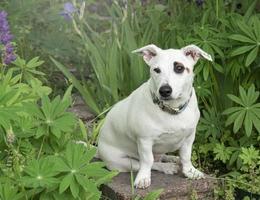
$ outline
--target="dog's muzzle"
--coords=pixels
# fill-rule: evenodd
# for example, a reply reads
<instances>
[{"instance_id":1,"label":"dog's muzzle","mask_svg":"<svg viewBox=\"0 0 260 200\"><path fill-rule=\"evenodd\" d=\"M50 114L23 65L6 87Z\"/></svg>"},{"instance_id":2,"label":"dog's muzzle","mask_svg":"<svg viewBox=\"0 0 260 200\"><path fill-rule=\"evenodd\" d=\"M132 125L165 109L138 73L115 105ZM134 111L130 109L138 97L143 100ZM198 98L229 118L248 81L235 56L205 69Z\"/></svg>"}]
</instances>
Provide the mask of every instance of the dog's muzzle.
<instances>
[{"instance_id":1,"label":"dog's muzzle","mask_svg":"<svg viewBox=\"0 0 260 200\"><path fill-rule=\"evenodd\" d=\"M159 88L159 93L163 99L166 99L170 97L172 93L172 87L171 89L170 85L167 84L162 86Z\"/></svg>"}]
</instances>

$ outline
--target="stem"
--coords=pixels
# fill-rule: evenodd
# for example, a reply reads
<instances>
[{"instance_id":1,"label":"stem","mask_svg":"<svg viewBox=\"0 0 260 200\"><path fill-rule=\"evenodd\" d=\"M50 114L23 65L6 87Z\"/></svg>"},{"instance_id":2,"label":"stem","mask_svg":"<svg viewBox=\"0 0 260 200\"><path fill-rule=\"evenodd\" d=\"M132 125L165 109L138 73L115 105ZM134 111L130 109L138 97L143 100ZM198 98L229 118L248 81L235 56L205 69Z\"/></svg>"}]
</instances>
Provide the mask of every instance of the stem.
<instances>
[{"instance_id":1,"label":"stem","mask_svg":"<svg viewBox=\"0 0 260 200\"><path fill-rule=\"evenodd\" d=\"M216 0L216 17L218 20L219 16L219 0Z\"/></svg>"},{"instance_id":2,"label":"stem","mask_svg":"<svg viewBox=\"0 0 260 200\"><path fill-rule=\"evenodd\" d=\"M42 140L42 141L39 152L38 153L37 160L39 160L42 150L45 139L46 136L44 136Z\"/></svg>"},{"instance_id":3,"label":"stem","mask_svg":"<svg viewBox=\"0 0 260 200\"><path fill-rule=\"evenodd\" d=\"M216 99L220 96L218 83L217 80L217 79L213 71L213 66L210 66L209 69L210 75L212 79L213 83L213 89L211 86L213 93L217 94L216 95L216 98L214 98L214 102L215 101L213 105L214 105L216 106L218 102L217 101Z\"/></svg>"},{"instance_id":4,"label":"stem","mask_svg":"<svg viewBox=\"0 0 260 200\"><path fill-rule=\"evenodd\" d=\"M4 77L5 70L6 68L6 66L7 65L3 64L0 66L1 68L1 81Z\"/></svg>"}]
</instances>

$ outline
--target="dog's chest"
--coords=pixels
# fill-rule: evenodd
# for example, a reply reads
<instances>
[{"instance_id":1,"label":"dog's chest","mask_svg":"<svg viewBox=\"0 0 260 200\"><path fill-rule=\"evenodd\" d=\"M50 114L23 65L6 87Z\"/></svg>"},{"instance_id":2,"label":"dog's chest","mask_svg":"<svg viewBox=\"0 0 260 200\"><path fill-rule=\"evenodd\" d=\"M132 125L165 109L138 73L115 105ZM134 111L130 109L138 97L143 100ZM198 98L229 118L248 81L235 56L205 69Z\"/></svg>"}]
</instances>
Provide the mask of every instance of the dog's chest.
<instances>
[{"instance_id":1,"label":"dog's chest","mask_svg":"<svg viewBox=\"0 0 260 200\"><path fill-rule=\"evenodd\" d=\"M163 124L159 126L158 127L158 134L155 138L154 142L153 151L156 153L162 153L171 152L177 150L177 148L178 150L185 140L187 138L192 134L194 134L194 131L196 127L196 123L195 119L190 119L187 121L179 119L175 120L169 120L168 123Z\"/></svg>"}]
</instances>

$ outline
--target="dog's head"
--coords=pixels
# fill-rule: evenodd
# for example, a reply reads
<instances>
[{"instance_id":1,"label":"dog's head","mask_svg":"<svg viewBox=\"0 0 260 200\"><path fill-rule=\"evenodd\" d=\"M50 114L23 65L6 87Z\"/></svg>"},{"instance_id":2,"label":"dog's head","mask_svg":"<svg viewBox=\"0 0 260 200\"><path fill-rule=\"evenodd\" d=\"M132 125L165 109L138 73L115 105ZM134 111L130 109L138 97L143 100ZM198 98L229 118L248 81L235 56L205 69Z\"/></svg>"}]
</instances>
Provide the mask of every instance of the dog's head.
<instances>
[{"instance_id":1,"label":"dog's head","mask_svg":"<svg viewBox=\"0 0 260 200\"><path fill-rule=\"evenodd\" d=\"M152 86L153 91L159 99L164 100L173 100L180 99L185 91L192 86L193 78L193 69L195 65L199 58L203 58L212 61L211 56L195 45L189 45L180 49L170 49L164 50L152 44L151 44L138 49L133 51L133 53L137 53L142 55L145 62L150 66L150 70Z\"/></svg>"}]
</instances>

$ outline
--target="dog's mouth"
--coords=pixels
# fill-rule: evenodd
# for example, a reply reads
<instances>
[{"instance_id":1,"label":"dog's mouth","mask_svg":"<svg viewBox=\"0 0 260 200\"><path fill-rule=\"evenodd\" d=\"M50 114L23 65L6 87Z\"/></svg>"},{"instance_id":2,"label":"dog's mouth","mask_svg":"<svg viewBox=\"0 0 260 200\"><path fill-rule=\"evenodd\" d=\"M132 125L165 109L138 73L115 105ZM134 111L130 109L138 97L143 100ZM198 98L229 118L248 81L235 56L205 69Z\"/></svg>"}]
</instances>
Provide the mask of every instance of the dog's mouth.
<instances>
[{"instance_id":1,"label":"dog's mouth","mask_svg":"<svg viewBox=\"0 0 260 200\"><path fill-rule=\"evenodd\" d=\"M160 100L165 101L173 100L173 98L171 97L162 97L161 95Z\"/></svg>"},{"instance_id":2,"label":"dog's mouth","mask_svg":"<svg viewBox=\"0 0 260 200\"><path fill-rule=\"evenodd\" d=\"M173 98L172 96L166 97L162 97L161 95L159 99L163 101L177 100L179 100L182 96L182 94L181 94L176 97L178 98Z\"/></svg>"}]
</instances>

